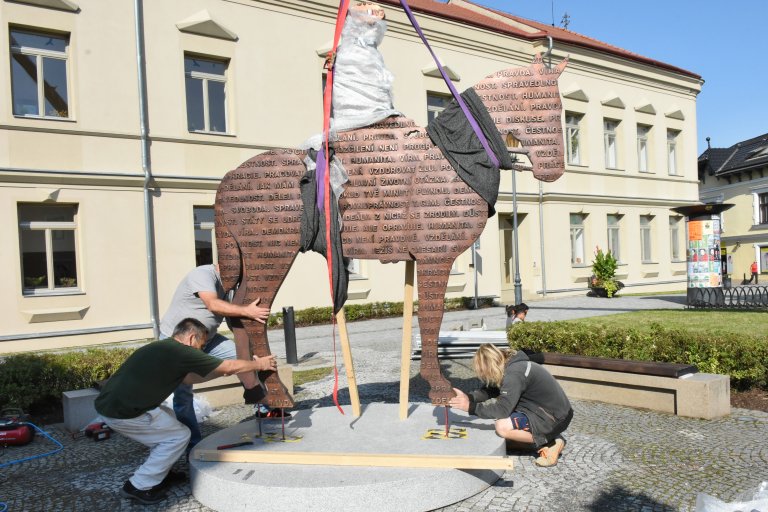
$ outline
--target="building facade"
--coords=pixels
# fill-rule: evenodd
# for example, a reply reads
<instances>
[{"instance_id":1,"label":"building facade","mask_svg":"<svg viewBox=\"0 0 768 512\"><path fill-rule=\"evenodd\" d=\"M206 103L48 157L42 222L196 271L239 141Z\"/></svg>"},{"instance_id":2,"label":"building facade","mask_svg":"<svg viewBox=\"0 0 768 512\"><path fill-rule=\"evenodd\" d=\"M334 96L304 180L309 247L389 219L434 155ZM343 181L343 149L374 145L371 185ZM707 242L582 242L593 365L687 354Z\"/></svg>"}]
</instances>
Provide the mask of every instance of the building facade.
<instances>
[{"instance_id":1,"label":"building facade","mask_svg":"<svg viewBox=\"0 0 768 512\"><path fill-rule=\"evenodd\" d=\"M172 0L154 3L137 0L2 0L0 8L0 202L3 221L1 262L10 277L0 292L5 318L0 333L0 353L87 345L151 337L180 279L198 263L216 260L212 210L217 184L224 174L257 153L274 148L295 147L322 128L323 59L330 48L338 3L331 0ZM514 301L514 260L518 256L523 298L528 301L544 295L585 293L595 246L611 249L620 259L619 278L629 287L644 291L685 289L684 221L668 209L697 202L696 147L696 98L703 82L698 75L567 31L460 1L413 0L410 6L460 92L501 68L529 64L537 53L547 54L555 65L568 55L569 63L560 79L567 171L554 183L538 183L529 172L516 173L519 255L514 254L512 213L514 204L511 171L502 171L499 202L476 246L476 266L469 251L458 258L450 278L447 296L494 296L506 304ZM395 78L395 107L422 126L441 111L450 95L430 56L394 0L383 0L389 27L380 49ZM323 257L300 253L273 305L273 311L331 304ZM349 303L403 299L404 264L355 261L349 289Z\"/></svg>"},{"instance_id":2,"label":"building facade","mask_svg":"<svg viewBox=\"0 0 768 512\"><path fill-rule=\"evenodd\" d=\"M735 286L751 278L751 265L756 262L761 283L768 271L768 134L764 134L724 148L710 147L699 156L700 201L709 204L725 203L735 205L722 213L721 257L724 261L725 272L730 278L731 284Z\"/></svg>"}]
</instances>

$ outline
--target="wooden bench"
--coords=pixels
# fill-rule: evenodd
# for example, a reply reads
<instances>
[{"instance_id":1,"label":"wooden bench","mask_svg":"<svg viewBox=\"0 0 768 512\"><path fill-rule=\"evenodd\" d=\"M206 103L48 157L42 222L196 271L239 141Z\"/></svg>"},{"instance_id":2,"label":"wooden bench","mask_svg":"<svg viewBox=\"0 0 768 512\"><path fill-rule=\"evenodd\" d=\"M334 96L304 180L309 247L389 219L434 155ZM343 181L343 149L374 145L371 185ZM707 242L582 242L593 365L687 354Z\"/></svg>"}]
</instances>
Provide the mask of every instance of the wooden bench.
<instances>
[{"instance_id":1,"label":"wooden bench","mask_svg":"<svg viewBox=\"0 0 768 512\"><path fill-rule=\"evenodd\" d=\"M698 368L692 365L660 362L636 361L555 353L535 353L528 355L532 360L543 364L601 370L673 378L678 378L689 374L698 373Z\"/></svg>"},{"instance_id":2,"label":"wooden bench","mask_svg":"<svg viewBox=\"0 0 768 512\"><path fill-rule=\"evenodd\" d=\"M709 419L730 415L730 378L726 375L699 373L697 368L691 365L657 362L647 362L551 353L531 353L531 359L542 364L559 382L570 398L592 400L615 404L661 411L682 416ZM438 334L438 353L441 358L471 358L482 343L490 343L501 348L508 348L508 343L505 331L445 331ZM420 338L416 338L412 358L420 359L421 349Z\"/></svg>"}]
</instances>

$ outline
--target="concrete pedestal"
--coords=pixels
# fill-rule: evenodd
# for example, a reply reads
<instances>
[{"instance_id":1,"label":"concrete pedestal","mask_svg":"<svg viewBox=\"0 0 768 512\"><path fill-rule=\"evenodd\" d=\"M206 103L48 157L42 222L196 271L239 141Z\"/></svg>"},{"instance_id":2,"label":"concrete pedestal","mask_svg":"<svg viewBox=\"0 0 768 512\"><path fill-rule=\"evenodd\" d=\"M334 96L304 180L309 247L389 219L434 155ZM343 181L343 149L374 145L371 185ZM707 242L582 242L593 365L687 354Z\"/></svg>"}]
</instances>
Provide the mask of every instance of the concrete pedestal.
<instances>
[{"instance_id":1,"label":"concrete pedestal","mask_svg":"<svg viewBox=\"0 0 768 512\"><path fill-rule=\"evenodd\" d=\"M192 491L196 499L208 507L221 512L247 510L265 507L272 511L395 511L400 512L433 510L463 500L485 489L501 476L501 470L428 469L207 462L196 460L194 450L190 458ZM444 430L444 409L426 404L411 406L408 419L400 421L397 404L372 404L364 407L360 418L352 417L348 406L343 416L334 408L293 411L293 418L286 423L287 442L282 442L280 420L262 421L262 433L275 433L276 442L257 437L259 430L256 420L250 420L207 437L195 449L215 450L217 446L241 441L244 435L252 439L254 444L235 449L304 452L484 456L505 454L505 442L495 434L492 422L469 417L461 413L450 413L451 428L466 428L467 437L452 439L423 439L430 429Z\"/></svg>"},{"instance_id":2,"label":"concrete pedestal","mask_svg":"<svg viewBox=\"0 0 768 512\"><path fill-rule=\"evenodd\" d=\"M70 432L77 432L86 426L99 416L94 407L95 398L99 396L99 391L94 388L66 391L62 393L62 401L64 421L65 428Z\"/></svg>"}]
</instances>

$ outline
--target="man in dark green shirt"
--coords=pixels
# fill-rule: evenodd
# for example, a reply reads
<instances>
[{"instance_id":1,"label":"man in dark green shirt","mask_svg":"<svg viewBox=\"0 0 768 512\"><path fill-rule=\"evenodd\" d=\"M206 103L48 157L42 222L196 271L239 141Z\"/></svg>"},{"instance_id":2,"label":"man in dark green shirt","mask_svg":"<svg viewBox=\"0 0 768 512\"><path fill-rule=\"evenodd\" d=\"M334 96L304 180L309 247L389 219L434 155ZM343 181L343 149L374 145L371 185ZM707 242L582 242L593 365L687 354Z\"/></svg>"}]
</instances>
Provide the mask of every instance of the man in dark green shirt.
<instances>
[{"instance_id":1,"label":"man in dark green shirt","mask_svg":"<svg viewBox=\"0 0 768 512\"><path fill-rule=\"evenodd\" d=\"M178 421L173 411L161 404L182 382L189 384L205 381L218 376L277 369L274 355L261 358L254 357L253 361L220 359L201 352L208 336L207 328L197 320L188 318L181 321L174 330L172 338L153 342L135 351L108 381L95 401L95 408L110 428L149 447L150 451L148 458L125 483L121 491L121 496L147 504L157 503L165 498L163 482L176 460L185 452L190 436L190 429Z\"/></svg>"}]
</instances>

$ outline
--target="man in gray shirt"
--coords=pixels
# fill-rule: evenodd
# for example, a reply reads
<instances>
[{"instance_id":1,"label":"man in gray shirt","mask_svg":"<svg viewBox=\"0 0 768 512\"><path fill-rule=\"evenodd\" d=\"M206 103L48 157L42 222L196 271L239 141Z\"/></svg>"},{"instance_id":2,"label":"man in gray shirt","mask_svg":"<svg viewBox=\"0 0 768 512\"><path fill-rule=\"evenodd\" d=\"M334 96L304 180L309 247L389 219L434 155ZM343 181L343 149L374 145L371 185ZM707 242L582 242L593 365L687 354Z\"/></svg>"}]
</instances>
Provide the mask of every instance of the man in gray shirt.
<instances>
[{"instance_id":1,"label":"man in gray shirt","mask_svg":"<svg viewBox=\"0 0 768 512\"><path fill-rule=\"evenodd\" d=\"M208 329L209 337L203 351L220 359L237 359L234 341L216 332L224 317L248 318L264 324L269 315L269 309L258 306L260 299L246 305L237 305L226 301L224 290L217 265L202 265L189 272L177 287L169 307L161 321L160 327L161 339L170 338L176 325L185 318L193 318L201 322ZM174 410L179 421L187 426L191 430L190 448L199 442L202 437L194 410L192 386L188 384L181 384L174 392ZM257 376L252 372L237 374L246 390L260 385Z\"/></svg>"}]
</instances>

